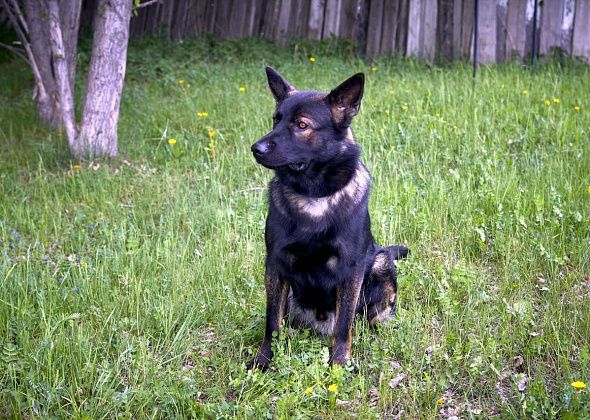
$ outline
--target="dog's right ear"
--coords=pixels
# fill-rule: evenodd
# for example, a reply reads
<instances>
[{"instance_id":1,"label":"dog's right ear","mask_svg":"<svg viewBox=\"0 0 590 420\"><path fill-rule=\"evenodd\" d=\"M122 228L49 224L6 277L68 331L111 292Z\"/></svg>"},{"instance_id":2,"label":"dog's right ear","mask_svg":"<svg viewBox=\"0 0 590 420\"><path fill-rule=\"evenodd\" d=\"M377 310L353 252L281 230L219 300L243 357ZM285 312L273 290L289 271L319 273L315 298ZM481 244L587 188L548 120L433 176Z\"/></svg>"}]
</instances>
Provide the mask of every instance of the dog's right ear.
<instances>
[{"instance_id":1,"label":"dog's right ear","mask_svg":"<svg viewBox=\"0 0 590 420\"><path fill-rule=\"evenodd\" d=\"M271 67L267 65L266 71L269 87L277 103L285 99L290 93L295 91L295 88L288 82L275 70Z\"/></svg>"}]
</instances>

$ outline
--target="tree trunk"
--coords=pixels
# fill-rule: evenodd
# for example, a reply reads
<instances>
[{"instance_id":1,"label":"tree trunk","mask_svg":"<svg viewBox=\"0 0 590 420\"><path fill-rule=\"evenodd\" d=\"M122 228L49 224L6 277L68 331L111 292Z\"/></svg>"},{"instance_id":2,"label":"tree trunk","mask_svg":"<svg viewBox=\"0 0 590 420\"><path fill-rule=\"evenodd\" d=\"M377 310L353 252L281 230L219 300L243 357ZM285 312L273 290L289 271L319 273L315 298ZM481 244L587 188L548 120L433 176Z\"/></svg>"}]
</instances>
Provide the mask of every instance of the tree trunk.
<instances>
[{"instance_id":1,"label":"tree trunk","mask_svg":"<svg viewBox=\"0 0 590 420\"><path fill-rule=\"evenodd\" d=\"M77 133L74 106L74 98L72 88L73 85L69 79L71 72L68 68L69 62L67 58L66 52L62 35L60 13L58 0L46 0L47 14L51 44L53 71L58 93L55 107L61 111L62 120L66 133L70 150L75 150Z\"/></svg>"},{"instance_id":2,"label":"tree trunk","mask_svg":"<svg viewBox=\"0 0 590 420\"><path fill-rule=\"evenodd\" d=\"M97 13L95 18L92 55L89 72L85 102L80 132L76 140L75 155L116 157L118 153L117 138L117 132L120 102L125 74L130 21L132 8L132 0L117 1L107 0L100 0Z\"/></svg>"},{"instance_id":3,"label":"tree trunk","mask_svg":"<svg viewBox=\"0 0 590 420\"><path fill-rule=\"evenodd\" d=\"M22 16L19 17L21 25L14 21L15 31L19 32L18 26L22 26L25 33L18 33L24 46L30 49L29 57L36 82L36 87L34 95L39 115L44 122L55 127L62 123L62 110L59 100L60 95L54 58L50 30L50 13L48 1L30 0L23 0L23 5L26 18L26 23ZM56 2L52 2L55 14L53 18L54 26L58 28L65 37L62 41L63 52L66 62L66 78L72 92L74 87L76 53L81 3L79 0L64 0L61 4L61 14ZM16 1L12 0L14 11L20 14L20 7Z\"/></svg>"},{"instance_id":4,"label":"tree trunk","mask_svg":"<svg viewBox=\"0 0 590 420\"><path fill-rule=\"evenodd\" d=\"M53 72L51 58L51 45L48 26L46 20L48 13L47 8L44 2L37 0L24 0L24 6L30 42L30 47L39 73L38 77L37 86L34 97L37 106L38 114L43 122L53 127L58 127L61 123L61 115L60 110L56 102L58 97L57 88Z\"/></svg>"},{"instance_id":5,"label":"tree trunk","mask_svg":"<svg viewBox=\"0 0 590 420\"><path fill-rule=\"evenodd\" d=\"M68 79L71 92L75 92L75 79L77 59L77 46L80 23L81 7L81 0L70 0L66 1L62 0L60 3L60 24L64 46L65 58L68 69Z\"/></svg>"}]
</instances>

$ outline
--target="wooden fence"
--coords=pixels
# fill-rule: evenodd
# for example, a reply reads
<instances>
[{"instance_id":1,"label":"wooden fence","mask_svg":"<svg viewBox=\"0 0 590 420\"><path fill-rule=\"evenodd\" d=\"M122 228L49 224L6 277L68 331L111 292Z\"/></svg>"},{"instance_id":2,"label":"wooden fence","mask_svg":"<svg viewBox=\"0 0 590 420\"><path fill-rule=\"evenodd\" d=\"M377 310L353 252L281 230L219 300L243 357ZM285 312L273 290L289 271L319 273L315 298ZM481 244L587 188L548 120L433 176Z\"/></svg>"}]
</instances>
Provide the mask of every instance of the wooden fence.
<instances>
[{"instance_id":1,"label":"wooden fence","mask_svg":"<svg viewBox=\"0 0 590 420\"><path fill-rule=\"evenodd\" d=\"M223 38L261 37L284 44L299 38L319 40L334 37L352 39L359 53L372 57L382 55L418 56L429 60L471 58L474 40L475 0L160 0L138 10L138 15L131 20L131 35L163 34L176 41L185 37L211 34ZM499 62L516 57L523 59L529 56L534 45L537 54L544 55L559 47L561 52L590 61L590 0L479 0L478 35L478 62L483 63ZM84 0L82 22L89 25L95 12L95 0ZM537 5L537 25L536 38L533 43L533 19L536 1Z\"/></svg>"}]
</instances>

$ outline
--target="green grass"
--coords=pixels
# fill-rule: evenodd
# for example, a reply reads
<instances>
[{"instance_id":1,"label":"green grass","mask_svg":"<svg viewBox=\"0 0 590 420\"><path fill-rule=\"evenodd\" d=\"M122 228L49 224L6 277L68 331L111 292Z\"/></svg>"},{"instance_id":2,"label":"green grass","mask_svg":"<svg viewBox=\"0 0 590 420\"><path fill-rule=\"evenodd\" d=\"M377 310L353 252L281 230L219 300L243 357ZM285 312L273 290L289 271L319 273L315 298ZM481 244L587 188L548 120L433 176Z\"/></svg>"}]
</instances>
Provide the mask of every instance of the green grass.
<instances>
[{"instance_id":1,"label":"green grass","mask_svg":"<svg viewBox=\"0 0 590 420\"><path fill-rule=\"evenodd\" d=\"M190 417L287 418L388 418L485 417L496 414L504 418L589 417L589 390L575 391L571 381L590 383L590 70L577 63L543 65L533 73L515 63L481 69L473 86L468 63L432 68L419 61L386 59L369 62L349 57L347 47L306 43L285 50L259 41L238 42L192 41L171 45L149 39L131 45L120 122L120 161L81 162L69 160L64 135L39 125L31 99L32 78L24 62L2 58L0 70L0 417L151 418ZM270 129L273 100L266 86L263 64L271 64L299 88L328 90L355 72L366 71L368 78L362 109L353 126L374 181L370 206L374 234L380 244L408 244L413 254L400 268L398 318L374 331L361 321L355 324L352 366L331 369L327 364L329 341L303 330L281 332L272 369L266 373L245 371L245 364L262 341L264 309L263 274L267 170L255 164L248 147ZM214 130L215 160L208 130ZM337 394L327 391L330 384L337 384Z\"/></svg>"}]
</instances>

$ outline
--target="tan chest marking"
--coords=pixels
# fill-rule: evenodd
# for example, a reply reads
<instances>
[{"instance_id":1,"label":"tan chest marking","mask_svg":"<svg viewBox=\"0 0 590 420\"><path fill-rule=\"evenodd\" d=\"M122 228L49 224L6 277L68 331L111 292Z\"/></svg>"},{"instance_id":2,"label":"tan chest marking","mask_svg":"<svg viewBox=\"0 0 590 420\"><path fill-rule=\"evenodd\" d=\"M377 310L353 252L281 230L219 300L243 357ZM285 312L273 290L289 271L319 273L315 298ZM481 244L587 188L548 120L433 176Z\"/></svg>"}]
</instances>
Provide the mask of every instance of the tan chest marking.
<instances>
[{"instance_id":1,"label":"tan chest marking","mask_svg":"<svg viewBox=\"0 0 590 420\"><path fill-rule=\"evenodd\" d=\"M361 202L366 192L370 185L370 176L364 165L359 165L354 175L344 188L329 196L323 197L309 197L296 193L291 190L283 189L284 195L293 209L302 214L314 220L320 220L329 214L331 209L337 207L344 200L348 201L351 207L353 207Z\"/></svg>"}]
</instances>

